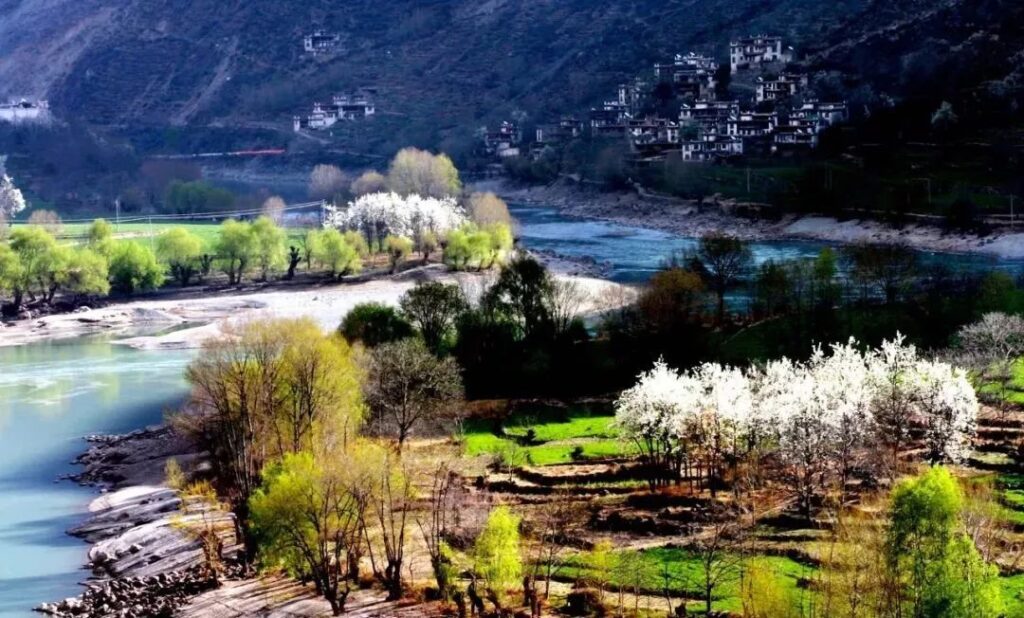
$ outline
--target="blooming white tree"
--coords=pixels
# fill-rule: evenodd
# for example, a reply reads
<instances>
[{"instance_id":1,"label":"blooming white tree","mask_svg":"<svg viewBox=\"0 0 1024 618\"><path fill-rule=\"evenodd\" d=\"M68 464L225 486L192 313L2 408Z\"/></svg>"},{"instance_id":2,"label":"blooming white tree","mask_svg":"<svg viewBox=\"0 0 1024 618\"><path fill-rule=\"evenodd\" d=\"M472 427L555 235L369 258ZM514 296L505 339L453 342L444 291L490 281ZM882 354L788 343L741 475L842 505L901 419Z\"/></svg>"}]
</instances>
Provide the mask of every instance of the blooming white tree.
<instances>
[{"instance_id":1,"label":"blooming white tree","mask_svg":"<svg viewBox=\"0 0 1024 618\"><path fill-rule=\"evenodd\" d=\"M326 226L362 231L370 242L381 240L389 235L400 236L412 239L418 238L428 231L441 237L467 223L467 216L454 198L436 198L411 195L404 197L396 193L371 193L360 197L343 209L332 206L327 207Z\"/></svg>"},{"instance_id":2,"label":"blooming white tree","mask_svg":"<svg viewBox=\"0 0 1024 618\"><path fill-rule=\"evenodd\" d=\"M753 398L750 382L746 374L739 369L711 363L701 366L692 373L692 379L699 384L702 395L697 423L700 440L706 460L712 494L716 492L716 484L723 480L725 463L730 463L734 469L743 447L740 439L746 435L749 422L753 414Z\"/></svg>"},{"instance_id":3,"label":"blooming white tree","mask_svg":"<svg viewBox=\"0 0 1024 618\"><path fill-rule=\"evenodd\" d=\"M11 219L20 212L26 208L26 203L22 193L19 188L15 185L11 177L4 173L0 173L0 219Z\"/></svg>"},{"instance_id":4,"label":"blooming white tree","mask_svg":"<svg viewBox=\"0 0 1024 618\"><path fill-rule=\"evenodd\" d=\"M907 345L903 336L899 334L894 340L884 341L880 348L870 353L867 358L869 369L869 379L872 396L871 409L879 443L888 448L890 472L895 476L900 451L909 441L915 413L916 388L915 367L919 360L916 348L912 345Z\"/></svg>"},{"instance_id":5,"label":"blooming white tree","mask_svg":"<svg viewBox=\"0 0 1024 618\"><path fill-rule=\"evenodd\" d=\"M636 385L622 393L616 403L616 423L623 435L636 444L644 460L652 469L649 478L652 488L679 478L683 443L700 408L702 395L700 383L690 376L685 376L670 368L660 359L650 371L641 374Z\"/></svg>"},{"instance_id":6,"label":"blooming white tree","mask_svg":"<svg viewBox=\"0 0 1024 618\"><path fill-rule=\"evenodd\" d=\"M918 395L920 422L924 427L924 436L927 460L934 464L947 461L957 463L964 459L969 450L971 437L975 434L977 414L979 407L975 392L965 372L946 363L933 361L921 361L915 368Z\"/></svg>"},{"instance_id":7,"label":"blooming white tree","mask_svg":"<svg viewBox=\"0 0 1024 618\"><path fill-rule=\"evenodd\" d=\"M865 356L859 349L853 338L846 344L834 344L828 356L817 349L810 362L814 378L814 396L817 408L826 416L834 438L833 453L839 470L841 491L845 491L846 482L857 463L856 456L869 442L874 432L873 419L870 413L872 398L869 366Z\"/></svg>"}]
</instances>

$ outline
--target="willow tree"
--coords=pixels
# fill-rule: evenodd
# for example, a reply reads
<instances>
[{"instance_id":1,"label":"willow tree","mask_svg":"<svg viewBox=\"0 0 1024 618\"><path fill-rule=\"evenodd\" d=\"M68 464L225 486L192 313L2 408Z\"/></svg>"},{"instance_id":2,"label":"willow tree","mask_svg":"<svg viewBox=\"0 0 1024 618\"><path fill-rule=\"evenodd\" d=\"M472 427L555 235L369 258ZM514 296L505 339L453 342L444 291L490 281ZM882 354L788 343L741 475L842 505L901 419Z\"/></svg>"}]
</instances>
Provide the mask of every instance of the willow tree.
<instances>
[{"instance_id":1,"label":"willow tree","mask_svg":"<svg viewBox=\"0 0 1024 618\"><path fill-rule=\"evenodd\" d=\"M251 527L258 541L263 565L284 568L290 575L312 579L318 593L329 603L334 616L342 614L354 579L353 564L347 557L362 541L362 523L366 513L368 493L365 489L364 467L353 450L340 449L315 456L308 452L290 454L267 470L263 484L250 499Z\"/></svg>"}]
</instances>

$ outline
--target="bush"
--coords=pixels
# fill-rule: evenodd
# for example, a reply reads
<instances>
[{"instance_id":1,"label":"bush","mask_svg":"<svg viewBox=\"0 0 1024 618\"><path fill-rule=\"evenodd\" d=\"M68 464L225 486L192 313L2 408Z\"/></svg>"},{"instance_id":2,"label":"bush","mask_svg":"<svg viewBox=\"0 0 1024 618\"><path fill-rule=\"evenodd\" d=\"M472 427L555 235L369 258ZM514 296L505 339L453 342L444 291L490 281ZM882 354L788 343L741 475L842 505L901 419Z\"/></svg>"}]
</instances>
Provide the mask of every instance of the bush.
<instances>
[{"instance_id":1,"label":"bush","mask_svg":"<svg viewBox=\"0 0 1024 618\"><path fill-rule=\"evenodd\" d=\"M375 347L382 344L407 338L413 335L413 327L398 312L395 308L377 303L364 303L355 306L345 317L339 328L339 333L350 342L360 341L367 347Z\"/></svg>"}]
</instances>

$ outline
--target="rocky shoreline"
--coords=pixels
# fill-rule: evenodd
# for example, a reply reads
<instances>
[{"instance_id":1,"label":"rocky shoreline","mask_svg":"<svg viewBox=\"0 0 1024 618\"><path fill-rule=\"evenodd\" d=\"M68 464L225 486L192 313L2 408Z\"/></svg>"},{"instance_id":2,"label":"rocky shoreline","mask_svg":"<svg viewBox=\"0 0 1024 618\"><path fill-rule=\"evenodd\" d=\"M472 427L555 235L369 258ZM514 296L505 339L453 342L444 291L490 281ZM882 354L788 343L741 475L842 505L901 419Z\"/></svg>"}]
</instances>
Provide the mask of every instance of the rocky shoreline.
<instances>
[{"instance_id":1,"label":"rocky shoreline","mask_svg":"<svg viewBox=\"0 0 1024 618\"><path fill-rule=\"evenodd\" d=\"M185 469L202 472L206 462L188 441L166 426L154 426L121 435L93 435L86 438L91 447L73 462L83 466L83 471L63 477L82 485L100 488L101 495L89 503L89 517L67 533L92 544L88 552L88 569L92 572L81 595L37 606L34 611L62 618L76 617L97 618L103 617L138 618L170 616L196 596L217 586L217 577L208 567L202 542L192 531L200 528L216 534L228 564L237 564L235 559L241 550L233 514L184 500L178 492L163 485L166 461L173 457Z\"/></svg>"}]
</instances>

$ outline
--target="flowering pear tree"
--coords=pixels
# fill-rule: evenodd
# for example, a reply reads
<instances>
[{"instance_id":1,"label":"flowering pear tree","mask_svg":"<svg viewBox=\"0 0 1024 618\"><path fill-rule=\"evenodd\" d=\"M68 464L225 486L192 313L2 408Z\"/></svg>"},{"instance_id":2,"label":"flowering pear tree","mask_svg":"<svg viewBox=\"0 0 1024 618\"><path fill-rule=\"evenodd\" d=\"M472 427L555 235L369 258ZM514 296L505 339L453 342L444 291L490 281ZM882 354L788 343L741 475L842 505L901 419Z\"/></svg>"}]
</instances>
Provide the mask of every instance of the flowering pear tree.
<instances>
[{"instance_id":1,"label":"flowering pear tree","mask_svg":"<svg viewBox=\"0 0 1024 618\"><path fill-rule=\"evenodd\" d=\"M714 364L706 364L694 371L693 378L700 384L703 395L700 415L698 421L704 449L712 494L716 491L715 482L722 480L726 462L735 470L741 451L740 438L744 435L753 411L753 399L749 381L745 373L738 369Z\"/></svg>"}]
</instances>

